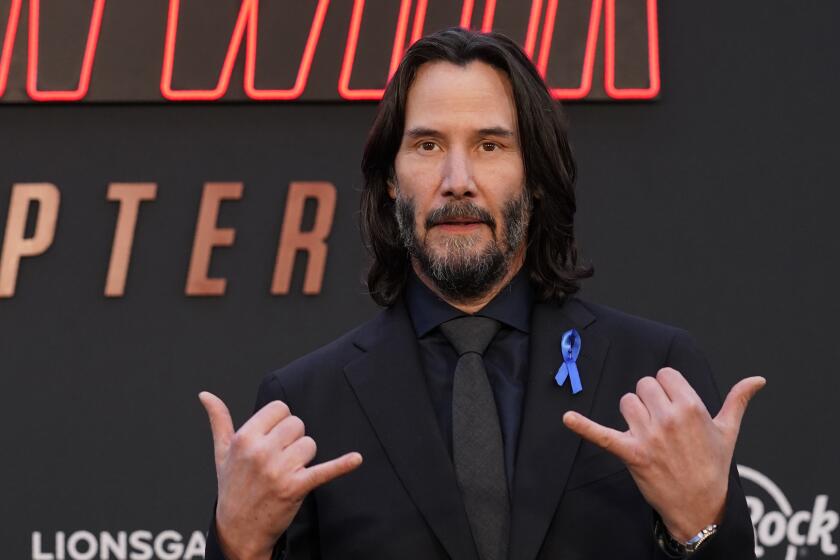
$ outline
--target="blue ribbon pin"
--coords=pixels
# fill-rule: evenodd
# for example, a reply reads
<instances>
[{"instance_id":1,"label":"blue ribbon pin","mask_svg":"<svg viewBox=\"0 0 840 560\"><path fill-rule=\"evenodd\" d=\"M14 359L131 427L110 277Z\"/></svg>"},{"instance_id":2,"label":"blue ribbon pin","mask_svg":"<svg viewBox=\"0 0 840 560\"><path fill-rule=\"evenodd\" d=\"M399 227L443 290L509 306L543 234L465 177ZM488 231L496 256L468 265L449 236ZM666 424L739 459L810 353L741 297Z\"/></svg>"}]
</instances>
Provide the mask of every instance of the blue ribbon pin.
<instances>
[{"instance_id":1,"label":"blue ribbon pin","mask_svg":"<svg viewBox=\"0 0 840 560\"><path fill-rule=\"evenodd\" d=\"M559 386L563 386L568 377L571 381L572 394L576 394L583 390L578 369L576 363L581 347L581 340L579 334L574 328L565 332L562 337L561 346L564 362L560 367L555 377L556 382Z\"/></svg>"}]
</instances>

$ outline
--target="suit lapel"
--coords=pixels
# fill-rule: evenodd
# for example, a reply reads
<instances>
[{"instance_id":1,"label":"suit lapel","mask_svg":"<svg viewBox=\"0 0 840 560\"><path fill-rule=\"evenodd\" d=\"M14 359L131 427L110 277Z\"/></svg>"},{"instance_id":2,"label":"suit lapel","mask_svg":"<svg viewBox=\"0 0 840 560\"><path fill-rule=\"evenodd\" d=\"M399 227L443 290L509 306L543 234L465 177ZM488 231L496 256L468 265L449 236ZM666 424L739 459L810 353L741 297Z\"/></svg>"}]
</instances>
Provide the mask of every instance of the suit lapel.
<instances>
[{"instance_id":1,"label":"suit lapel","mask_svg":"<svg viewBox=\"0 0 840 560\"><path fill-rule=\"evenodd\" d=\"M415 333L404 305L401 301L386 311L369 328L362 330L356 340L356 345L367 352L344 367L345 374L394 468L415 504L450 556L459 560L478 560L451 460L437 423L420 363Z\"/></svg>"},{"instance_id":2,"label":"suit lapel","mask_svg":"<svg viewBox=\"0 0 840 560\"><path fill-rule=\"evenodd\" d=\"M575 298L567 298L562 304L548 303L535 304L532 311L529 374L518 447L515 474L509 560L532 560L536 557L560 500L580 443L581 438L562 425L562 416L569 409L587 415L594 400L609 342L586 328L594 321L594 316ZM563 332L575 327L581 335L581 351L577 362L583 388L580 393L572 396L568 381L562 388L555 383L554 376L562 361L561 341Z\"/></svg>"}]
</instances>

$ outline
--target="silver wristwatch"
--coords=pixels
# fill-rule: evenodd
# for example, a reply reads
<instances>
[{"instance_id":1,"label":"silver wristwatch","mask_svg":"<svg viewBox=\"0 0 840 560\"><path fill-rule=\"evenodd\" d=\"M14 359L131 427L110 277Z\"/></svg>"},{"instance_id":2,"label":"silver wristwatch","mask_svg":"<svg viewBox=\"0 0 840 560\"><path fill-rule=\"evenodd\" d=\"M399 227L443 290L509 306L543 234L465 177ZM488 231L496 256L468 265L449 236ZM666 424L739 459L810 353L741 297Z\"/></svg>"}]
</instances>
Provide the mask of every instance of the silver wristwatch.
<instances>
[{"instance_id":1,"label":"silver wristwatch","mask_svg":"<svg viewBox=\"0 0 840 560\"><path fill-rule=\"evenodd\" d=\"M670 534L657 514L656 518L654 531L656 539L660 547L669 557L677 559L686 558L698 550L714 535L717 530L718 526L715 524L708 525L686 542L681 542L677 540Z\"/></svg>"}]
</instances>

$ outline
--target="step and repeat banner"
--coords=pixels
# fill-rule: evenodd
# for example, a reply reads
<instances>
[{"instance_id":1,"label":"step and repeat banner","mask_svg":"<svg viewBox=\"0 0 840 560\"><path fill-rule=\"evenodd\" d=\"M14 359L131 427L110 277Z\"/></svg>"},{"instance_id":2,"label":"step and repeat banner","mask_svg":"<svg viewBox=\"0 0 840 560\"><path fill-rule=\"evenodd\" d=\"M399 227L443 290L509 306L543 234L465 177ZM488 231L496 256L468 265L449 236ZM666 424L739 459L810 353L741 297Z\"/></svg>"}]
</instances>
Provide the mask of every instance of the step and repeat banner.
<instances>
[{"instance_id":1,"label":"step and repeat banner","mask_svg":"<svg viewBox=\"0 0 840 560\"><path fill-rule=\"evenodd\" d=\"M201 558L216 489L211 440L198 392L209 389L227 401L238 424L249 417L260 377L338 336L378 312L363 288L366 258L357 226L361 150L387 80L407 45L428 32L454 25L505 32L526 49L566 111L580 168L578 228L583 258L595 264L596 276L584 283L582 297L690 330L706 349L722 391L749 374L769 379L747 413L736 454L756 533L756 554L765 560L838 557L840 484L837 322L840 242L836 164L840 54L833 39L840 9L832 0L764 4L655 0L0 0L0 470L3 558L45 560Z\"/></svg>"}]
</instances>

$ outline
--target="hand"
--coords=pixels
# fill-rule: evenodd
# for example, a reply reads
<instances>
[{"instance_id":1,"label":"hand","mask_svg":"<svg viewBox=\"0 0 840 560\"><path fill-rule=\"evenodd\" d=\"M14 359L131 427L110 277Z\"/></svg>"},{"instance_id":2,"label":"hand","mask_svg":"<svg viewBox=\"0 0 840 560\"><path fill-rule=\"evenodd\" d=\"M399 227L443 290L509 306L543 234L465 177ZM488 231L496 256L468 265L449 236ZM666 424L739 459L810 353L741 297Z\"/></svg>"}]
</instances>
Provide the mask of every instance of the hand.
<instances>
[{"instance_id":1,"label":"hand","mask_svg":"<svg viewBox=\"0 0 840 560\"><path fill-rule=\"evenodd\" d=\"M767 383L763 377L751 377L742 380L731 389L718 415L713 420L701 399L679 372L671 368L663 368L654 377L645 377L638 381L635 393L625 394L620 401L620 410L630 429L622 432L601 425L575 412L569 411L563 417L564 424L584 438L612 453L624 462L645 499L659 514L672 536L681 541L687 541L707 525L721 522L727 493L730 466L741 422L749 401Z\"/></svg>"},{"instance_id":2,"label":"hand","mask_svg":"<svg viewBox=\"0 0 840 560\"><path fill-rule=\"evenodd\" d=\"M208 392L201 392L199 398L208 415L213 436L215 460L218 483L218 499L216 513L216 526L222 551L232 560L270 558L275 543L291 523L307 494L315 488L355 469L362 463L360 453L349 453L331 461L309 467L305 466L315 457L316 445L313 439L304 435L304 424L298 417L291 415L287 405L278 400L269 403L255 414L235 433L228 407L219 398Z\"/></svg>"}]
</instances>

